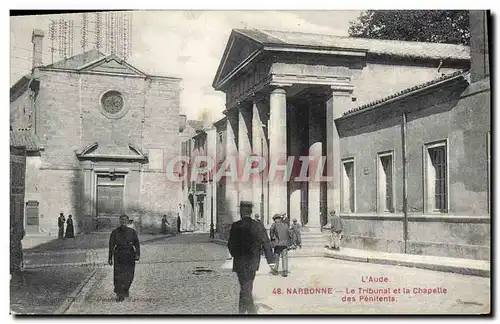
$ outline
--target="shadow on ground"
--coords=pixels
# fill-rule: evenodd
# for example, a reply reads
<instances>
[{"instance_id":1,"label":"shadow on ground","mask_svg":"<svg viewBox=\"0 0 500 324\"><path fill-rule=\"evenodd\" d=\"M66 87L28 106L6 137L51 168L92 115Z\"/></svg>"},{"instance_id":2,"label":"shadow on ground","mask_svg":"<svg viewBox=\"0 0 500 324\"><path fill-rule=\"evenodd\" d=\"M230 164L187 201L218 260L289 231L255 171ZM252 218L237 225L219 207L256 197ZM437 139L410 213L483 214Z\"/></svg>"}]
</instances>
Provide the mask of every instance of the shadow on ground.
<instances>
[{"instance_id":1,"label":"shadow on ground","mask_svg":"<svg viewBox=\"0 0 500 324\"><path fill-rule=\"evenodd\" d=\"M92 271L92 267L55 267L51 268L26 270L12 275L10 285L10 312L16 314L53 314L57 309L65 300Z\"/></svg>"},{"instance_id":2,"label":"shadow on ground","mask_svg":"<svg viewBox=\"0 0 500 324\"><path fill-rule=\"evenodd\" d=\"M67 250L86 250L107 248L109 243L109 237L110 233L91 233L89 234L84 234L78 235L74 238L70 238L60 239L56 238L50 241L42 243L33 247L27 249L23 249L23 252L28 253L60 252ZM163 235L159 234L155 235L151 234L145 234L143 235L139 234L139 238L140 242L150 242L162 240L173 235Z\"/></svg>"}]
</instances>

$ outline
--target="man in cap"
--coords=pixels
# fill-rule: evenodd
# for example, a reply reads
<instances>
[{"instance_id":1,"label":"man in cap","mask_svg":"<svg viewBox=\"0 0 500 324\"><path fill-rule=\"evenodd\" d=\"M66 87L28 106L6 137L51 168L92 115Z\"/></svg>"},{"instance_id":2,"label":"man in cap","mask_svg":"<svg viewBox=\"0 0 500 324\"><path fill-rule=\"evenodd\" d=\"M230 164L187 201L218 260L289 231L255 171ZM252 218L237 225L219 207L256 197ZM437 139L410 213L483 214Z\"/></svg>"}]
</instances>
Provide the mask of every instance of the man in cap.
<instances>
[{"instance_id":1,"label":"man in cap","mask_svg":"<svg viewBox=\"0 0 500 324\"><path fill-rule=\"evenodd\" d=\"M241 220L234 222L231 227L227 246L233 259L233 271L237 274L240 286L239 305L239 314L256 314L257 311L253 301L252 293L255 276L260 264L261 247L263 248L265 256L270 267L274 266L273 256L270 241L265 228L263 224L252 219L251 217L253 204L247 201L240 201L240 212Z\"/></svg>"},{"instance_id":2,"label":"man in cap","mask_svg":"<svg viewBox=\"0 0 500 324\"><path fill-rule=\"evenodd\" d=\"M281 258L282 262L282 276L287 278L288 274L288 249L290 245L290 234L289 227L283 222L282 218L282 214L274 214L273 219L274 223L271 225L270 232L271 241L274 248L275 262L276 260L275 266L273 270L273 274L278 274L279 266L279 262Z\"/></svg>"},{"instance_id":3,"label":"man in cap","mask_svg":"<svg viewBox=\"0 0 500 324\"><path fill-rule=\"evenodd\" d=\"M125 214L124 214L119 217L120 226L111 232L109 243L109 253L108 262L110 266L114 266L114 292L116 293L118 301L123 301L125 297L129 297L129 289L134 278L135 268L135 262L139 260L140 256L140 246L138 237L136 231L128 226L129 217Z\"/></svg>"},{"instance_id":4,"label":"man in cap","mask_svg":"<svg viewBox=\"0 0 500 324\"><path fill-rule=\"evenodd\" d=\"M330 238L330 244L329 248L335 250L340 250L340 241L343 229L343 225L341 220L339 216L337 215L335 211L331 211L330 214L331 233Z\"/></svg>"},{"instance_id":5,"label":"man in cap","mask_svg":"<svg viewBox=\"0 0 500 324\"><path fill-rule=\"evenodd\" d=\"M301 247L301 237L300 226L297 222L297 218L293 220L293 225L291 226L292 246L293 249L296 249L297 245L300 249Z\"/></svg>"},{"instance_id":6,"label":"man in cap","mask_svg":"<svg viewBox=\"0 0 500 324\"><path fill-rule=\"evenodd\" d=\"M58 238L64 238L64 227L65 221L66 221L63 213L61 212L58 218Z\"/></svg>"}]
</instances>

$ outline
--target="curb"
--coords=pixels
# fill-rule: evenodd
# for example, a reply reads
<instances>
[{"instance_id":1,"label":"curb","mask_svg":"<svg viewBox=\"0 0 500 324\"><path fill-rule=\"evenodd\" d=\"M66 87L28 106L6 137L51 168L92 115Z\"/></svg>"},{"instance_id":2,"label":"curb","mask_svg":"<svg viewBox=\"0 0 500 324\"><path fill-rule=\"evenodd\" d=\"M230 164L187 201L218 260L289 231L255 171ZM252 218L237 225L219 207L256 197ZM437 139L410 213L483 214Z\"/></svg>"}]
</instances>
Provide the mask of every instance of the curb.
<instances>
[{"instance_id":1,"label":"curb","mask_svg":"<svg viewBox=\"0 0 500 324\"><path fill-rule=\"evenodd\" d=\"M324 257L337 259L355 262L360 262L378 264L389 265L393 265L418 268L428 270L469 275L483 277L490 277L490 270L480 269L467 267L463 267L450 265L434 264L421 262L401 261L387 259L377 258L372 258L353 256L344 255L336 254L325 252Z\"/></svg>"},{"instance_id":2,"label":"curb","mask_svg":"<svg viewBox=\"0 0 500 324\"><path fill-rule=\"evenodd\" d=\"M227 246L227 241L220 239L210 239L210 242L215 244Z\"/></svg>"},{"instance_id":3,"label":"curb","mask_svg":"<svg viewBox=\"0 0 500 324\"><path fill-rule=\"evenodd\" d=\"M65 300L58 308L54 313L54 315L60 315L64 314L75 300L84 287L96 273L96 269L94 269L77 287Z\"/></svg>"}]
</instances>

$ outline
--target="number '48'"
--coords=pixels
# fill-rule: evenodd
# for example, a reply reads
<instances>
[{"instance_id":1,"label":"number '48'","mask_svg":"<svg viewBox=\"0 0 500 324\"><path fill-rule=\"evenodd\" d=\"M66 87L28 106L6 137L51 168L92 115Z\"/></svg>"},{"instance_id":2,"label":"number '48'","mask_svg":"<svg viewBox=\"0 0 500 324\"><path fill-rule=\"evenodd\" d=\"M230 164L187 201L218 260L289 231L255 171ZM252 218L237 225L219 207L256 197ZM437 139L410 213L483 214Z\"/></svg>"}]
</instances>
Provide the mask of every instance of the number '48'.
<instances>
[{"instance_id":1,"label":"number '48'","mask_svg":"<svg viewBox=\"0 0 500 324\"><path fill-rule=\"evenodd\" d=\"M274 294L279 294L277 295L281 294L281 288L274 288L272 292Z\"/></svg>"}]
</instances>

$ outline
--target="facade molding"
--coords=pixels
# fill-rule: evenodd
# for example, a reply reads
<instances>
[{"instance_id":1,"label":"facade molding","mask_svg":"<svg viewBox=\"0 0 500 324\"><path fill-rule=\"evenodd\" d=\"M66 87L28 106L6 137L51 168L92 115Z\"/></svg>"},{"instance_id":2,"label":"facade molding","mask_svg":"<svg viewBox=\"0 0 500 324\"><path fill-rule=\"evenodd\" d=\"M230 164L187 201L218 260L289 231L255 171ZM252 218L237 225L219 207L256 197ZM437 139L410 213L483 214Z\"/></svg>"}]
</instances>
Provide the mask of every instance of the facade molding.
<instances>
[{"instance_id":1,"label":"facade molding","mask_svg":"<svg viewBox=\"0 0 500 324\"><path fill-rule=\"evenodd\" d=\"M366 57L367 50L352 50L344 49L346 50L338 49L330 49L309 47L289 46L280 47L278 46L265 46L264 49L265 51L276 52L302 53L313 54L322 54L338 56Z\"/></svg>"}]
</instances>

